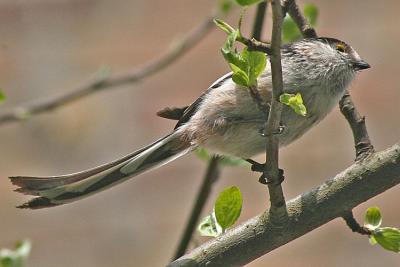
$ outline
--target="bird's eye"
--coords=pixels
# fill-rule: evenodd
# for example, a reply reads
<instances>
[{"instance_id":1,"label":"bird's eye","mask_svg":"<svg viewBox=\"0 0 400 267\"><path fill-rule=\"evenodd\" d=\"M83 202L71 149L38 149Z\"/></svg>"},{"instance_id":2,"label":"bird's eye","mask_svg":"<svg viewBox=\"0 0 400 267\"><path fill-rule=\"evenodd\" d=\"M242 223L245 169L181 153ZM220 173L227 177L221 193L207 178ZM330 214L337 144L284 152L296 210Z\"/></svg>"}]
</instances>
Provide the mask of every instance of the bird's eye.
<instances>
[{"instance_id":1,"label":"bird's eye","mask_svg":"<svg viewBox=\"0 0 400 267\"><path fill-rule=\"evenodd\" d=\"M346 49L345 50L345 45L341 43L336 45L336 50L340 52L344 53Z\"/></svg>"}]
</instances>

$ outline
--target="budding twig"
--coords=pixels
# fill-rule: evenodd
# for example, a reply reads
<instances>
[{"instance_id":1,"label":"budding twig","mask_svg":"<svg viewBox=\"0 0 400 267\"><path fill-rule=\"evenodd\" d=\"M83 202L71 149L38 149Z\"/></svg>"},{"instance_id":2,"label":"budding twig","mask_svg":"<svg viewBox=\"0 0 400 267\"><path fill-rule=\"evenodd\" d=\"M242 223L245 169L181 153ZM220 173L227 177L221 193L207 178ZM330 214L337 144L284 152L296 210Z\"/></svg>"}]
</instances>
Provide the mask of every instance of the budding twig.
<instances>
[{"instance_id":1,"label":"budding twig","mask_svg":"<svg viewBox=\"0 0 400 267\"><path fill-rule=\"evenodd\" d=\"M360 225L356 220L352 212L353 211L346 211L342 216L348 227L354 232L358 233L362 235L371 235L371 231L365 227Z\"/></svg>"}]
</instances>

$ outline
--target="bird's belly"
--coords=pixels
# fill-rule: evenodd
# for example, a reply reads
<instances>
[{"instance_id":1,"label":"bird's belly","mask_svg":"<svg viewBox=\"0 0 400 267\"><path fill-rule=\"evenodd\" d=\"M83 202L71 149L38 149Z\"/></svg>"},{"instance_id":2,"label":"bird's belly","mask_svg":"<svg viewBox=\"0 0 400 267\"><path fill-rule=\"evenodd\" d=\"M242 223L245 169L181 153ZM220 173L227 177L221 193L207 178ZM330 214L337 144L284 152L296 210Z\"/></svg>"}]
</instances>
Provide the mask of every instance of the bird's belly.
<instances>
[{"instance_id":1,"label":"bird's belly","mask_svg":"<svg viewBox=\"0 0 400 267\"><path fill-rule=\"evenodd\" d=\"M266 144L266 137L262 135L264 124L261 120L259 123L244 123L227 127L224 131L216 132L203 141L201 145L212 151L219 153L231 155L244 158L248 158L264 152ZM299 138L324 118L328 114L331 109L330 107L325 107L318 110L318 112L314 112L313 107L310 106L310 111L305 118L296 114L295 115L293 110L287 107L284 107L281 118L281 124L283 127L283 131L278 134L279 142L279 146L286 146Z\"/></svg>"},{"instance_id":2,"label":"bird's belly","mask_svg":"<svg viewBox=\"0 0 400 267\"><path fill-rule=\"evenodd\" d=\"M246 123L244 124L231 126L222 133L218 133L211 136L206 140L201 145L208 149L217 153L225 154L244 158L248 158L265 151L265 137L261 136L263 125L262 123Z\"/></svg>"}]
</instances>

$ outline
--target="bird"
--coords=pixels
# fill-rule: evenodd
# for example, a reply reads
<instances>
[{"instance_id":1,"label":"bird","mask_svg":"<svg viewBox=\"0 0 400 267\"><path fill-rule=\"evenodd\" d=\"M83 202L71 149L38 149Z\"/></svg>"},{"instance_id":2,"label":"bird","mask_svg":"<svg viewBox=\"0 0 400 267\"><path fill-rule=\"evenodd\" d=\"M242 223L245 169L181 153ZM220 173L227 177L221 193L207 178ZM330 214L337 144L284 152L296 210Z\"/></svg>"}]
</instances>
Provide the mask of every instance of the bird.
<instances>
[{"instance_id":1,"label":"bird","mask_svg":"<svg viewBox=\"0 0 400 267\"><path fill-rule=\"evenodd\" d=\"M181 109L168 109L161 112L161 116L179 119L172 132L152 143L130 154L109 163L87 170L67 175L43 177L17 176L9 177L12 183L18 187L15 191L35 197L17 208L37 209L57 206L79 200L121 183L146 171L170 162L199 147L203 147L215 153L234 156L247 159L265 151L265 144L268 136L261 134L268 111L261 111L247 89L235 83L232 79L232 73L228 73L217 80L196 100L190 105ZM281 46L281 55L283 86L283 93L300 93L307 109L307 116L299 116L290 107L284 106L281 115L281 124L285 129L278 135L279 147L285 146L296 140L325 117L337 104L358 72L371 67L351 46L340 40L329 37L307 38ZM263 100L270 104L272 96L272 80L270 63L257 79L257 91Z\"/></svg>"}]
</instances>

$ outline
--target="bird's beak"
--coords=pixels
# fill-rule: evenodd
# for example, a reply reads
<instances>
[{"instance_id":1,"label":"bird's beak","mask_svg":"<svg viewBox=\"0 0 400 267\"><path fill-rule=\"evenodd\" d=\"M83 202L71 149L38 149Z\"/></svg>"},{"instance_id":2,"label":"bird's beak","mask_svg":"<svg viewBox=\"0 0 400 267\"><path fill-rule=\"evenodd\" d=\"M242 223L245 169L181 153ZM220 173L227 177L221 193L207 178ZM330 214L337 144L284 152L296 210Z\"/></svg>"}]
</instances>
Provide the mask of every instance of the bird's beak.
<instances>
[{"instance_id":1,"label":"bird's beak","mask_svg":"<svg viewBox=\"0 0 400 267\"><path fill-rule=\"evenodd\" d=\"M353 62L353 66L356 71L367 69L371 67L366 61L362 60L358 60L358 61Z\"/></svg>"}]
</instances>

